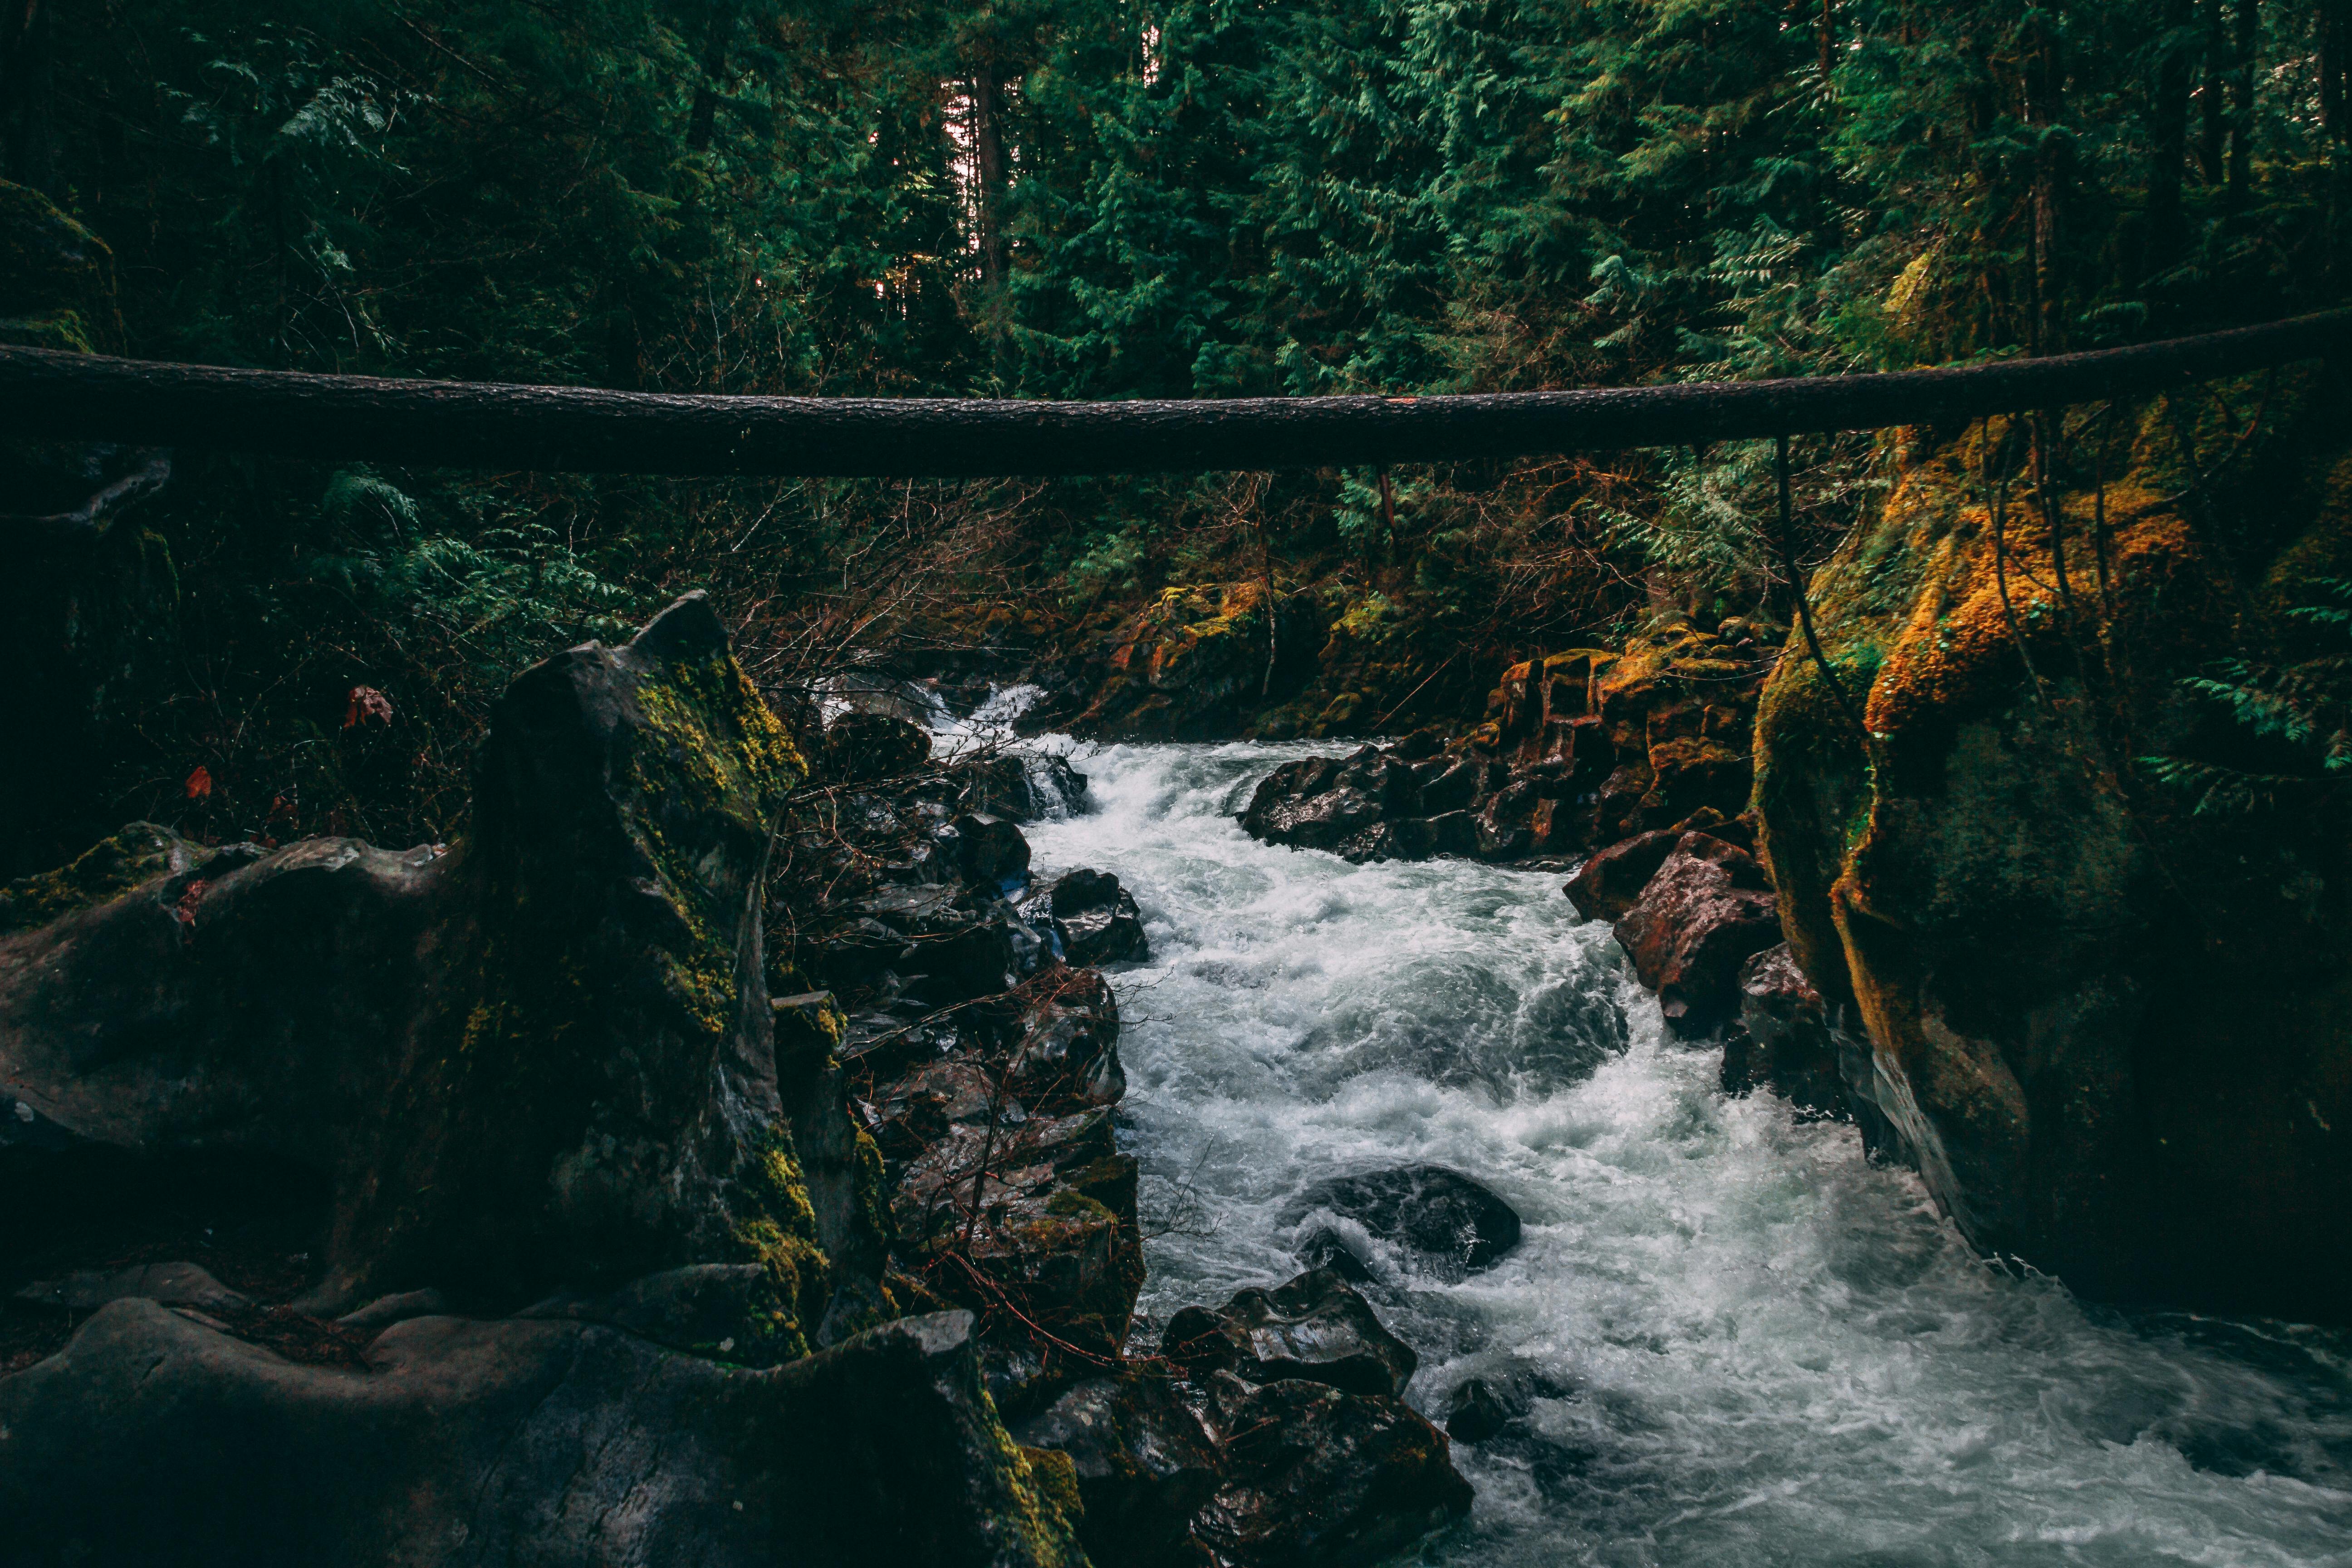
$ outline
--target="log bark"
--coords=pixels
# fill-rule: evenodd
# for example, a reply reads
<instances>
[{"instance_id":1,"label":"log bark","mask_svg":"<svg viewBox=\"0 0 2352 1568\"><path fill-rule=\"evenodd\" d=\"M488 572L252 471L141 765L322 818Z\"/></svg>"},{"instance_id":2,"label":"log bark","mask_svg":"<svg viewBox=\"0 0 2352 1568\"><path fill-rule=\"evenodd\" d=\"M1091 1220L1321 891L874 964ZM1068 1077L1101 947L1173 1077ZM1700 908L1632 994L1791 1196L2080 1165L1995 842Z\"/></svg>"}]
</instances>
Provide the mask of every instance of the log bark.
<instances>
[{"instance_id":1,"label":"log bark","mask_svg":"<svg viewBox=\"0 0 2352 1568\"><path fill-rule=\"evenodd\" d=\"M1935 424L2159 392L2201 380L2342 353L2352 346L2352 309L2262 326L2115 350L1966 367L1846 376L1496 395L1089 403L679 395L544 386L383 379L215 368L0 346L0 428L17 436L219 448L322 461L559 471L928 478L1254 470L1500 458Z\"/></svg>"}]
</instances>

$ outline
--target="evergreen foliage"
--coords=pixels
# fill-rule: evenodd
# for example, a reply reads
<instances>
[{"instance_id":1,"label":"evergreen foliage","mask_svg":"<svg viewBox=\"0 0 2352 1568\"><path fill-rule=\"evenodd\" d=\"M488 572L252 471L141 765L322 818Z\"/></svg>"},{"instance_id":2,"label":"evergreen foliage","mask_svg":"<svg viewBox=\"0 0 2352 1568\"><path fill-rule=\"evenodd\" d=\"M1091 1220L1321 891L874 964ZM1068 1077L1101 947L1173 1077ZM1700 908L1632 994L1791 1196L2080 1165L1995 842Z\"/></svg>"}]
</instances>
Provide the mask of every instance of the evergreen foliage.
<instances>
[{"instance_id":1,"label":"evergreen foliage","mask_svg":"<svg viewBox=\"0 0 2352 1568\"><path fill-rule=\"evenodd\" d=\"M688 391L1092 397L1497 390L1899 367L2120 342L2273 317L2340 298L2352 210L2341 1L2177 0L323 0L295 14L242 0L111 0L60 11L45 183L115 250L134 353L226 363ZM102 816L162 808L194 759L222 783L222 831L252 826L289 788L297 740L222 705L220 694L372 682L439 725L431 746L449 755L513 662L696 583L711 582L789 664L876 595L1092 607L1193 576L1267 575L1381 594L1440 647L1564 645L1646 606L1662 579L1696 602L1787 601L1759 536L1769 465L1744 449L1391 474L1392 537L1374 475L973 485L678 483L429 474L340 475L191 458L149 531L173 552L180 616L142 668L173 694L124 724ZM1877 494L1877 448L1859 440L1801 450L1808 547L1817 550ZM389 837L446 833L445 791L423 787L375 808ZM2234 689L2292 699L2249 670Z\"/></svg>"}]
</instances>

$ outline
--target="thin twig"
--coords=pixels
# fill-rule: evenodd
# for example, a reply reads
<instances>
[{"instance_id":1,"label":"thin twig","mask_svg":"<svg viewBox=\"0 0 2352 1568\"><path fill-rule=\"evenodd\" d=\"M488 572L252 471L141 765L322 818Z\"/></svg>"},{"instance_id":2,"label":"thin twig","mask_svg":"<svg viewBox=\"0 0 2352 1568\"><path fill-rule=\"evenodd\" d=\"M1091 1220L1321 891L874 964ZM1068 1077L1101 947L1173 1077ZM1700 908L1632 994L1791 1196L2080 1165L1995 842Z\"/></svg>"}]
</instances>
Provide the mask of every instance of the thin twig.
<instances>
[{"instance_id":1,"label":"thin twig","mask_svg":"<svg viewBox=\"0 0 2352 1568\"><path fill-rule=\"evenodd\" d=\"M1778 497L1779 544L1783 563L1797 600L1799 617L1811 657L1820 670L1842 715L1868 741L1870 731L1847 695L1843 684L1822 647L1811 608L1807 580L1801 570L1794 541L1793 510L1790 468L1790 438L1784 434L1777 437L1775 464Z\"/></svg>"}]
</instances>

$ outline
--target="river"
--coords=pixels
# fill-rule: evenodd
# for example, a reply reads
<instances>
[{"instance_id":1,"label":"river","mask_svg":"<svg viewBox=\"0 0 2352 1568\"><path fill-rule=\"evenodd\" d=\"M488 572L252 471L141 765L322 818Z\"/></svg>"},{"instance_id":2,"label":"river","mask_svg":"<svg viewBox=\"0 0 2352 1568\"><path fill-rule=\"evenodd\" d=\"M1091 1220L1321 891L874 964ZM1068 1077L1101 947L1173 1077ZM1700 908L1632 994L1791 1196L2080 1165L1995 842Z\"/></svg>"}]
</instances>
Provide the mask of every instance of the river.
<instances>
[{"instance_id":1,"label":"river","mask_svg":"<svg viewBox=\"0 0 2352 1568\"><path fill-rule=\"evenodd\" d=\"M1315 746L1077 746L1092 791L1085 813L1028 828L1039 867L1113 869L1140 900L1153 952L1114 975L1128 1017L1123 1136L1143 1167L1150 1317L1295 1275L1297 1194L1330 1173L1428 1161L1469 1173L1504 1194L1526 1220L1525 1241L1493 1269L1449 1283L1380 1256L1369 1296L1422 1360L1408 1398L1437 1419L1465 1377L1516 1390L1527 1412L1498 1438L1454 1454L1478 1494L1470 1520L1424 1550L1423 1561L1471 1564L2352 1564L2352 1339L2303 1327L2091 1307L2049 1279L1982 1262L1941 1219L1912 1173L1866 1159L1850 1125L1801 1121L1769 1093L1731 1100L1717 1085L1718 1052L1666 1039L1655 1004L1633 984L1606 925L1579 923L1557 876L1460 862L1352 867L1328 855L1257 845L1233 820L1256 778Z\"/></svg>"}]
</instances>

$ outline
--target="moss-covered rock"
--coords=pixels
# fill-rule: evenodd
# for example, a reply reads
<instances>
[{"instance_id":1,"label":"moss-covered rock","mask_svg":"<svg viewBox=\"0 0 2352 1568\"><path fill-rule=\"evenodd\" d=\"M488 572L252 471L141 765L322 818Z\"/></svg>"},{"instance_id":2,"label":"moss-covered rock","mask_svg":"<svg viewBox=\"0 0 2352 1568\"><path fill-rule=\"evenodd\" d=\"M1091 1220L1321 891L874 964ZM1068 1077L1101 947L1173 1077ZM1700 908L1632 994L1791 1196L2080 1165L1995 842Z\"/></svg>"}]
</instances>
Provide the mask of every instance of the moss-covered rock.
<instances>
[{"instance_id":1,"label":"moss-covered rock","mask_svg":"<svg viewBox=\"0 0 2352 1568\"><path fill-rule=\"evenodd\" d=\"M1756 805L1793 954L1827 1000L1856 1007L1875 1047L1875 1099L1941 1203L1979 1247L2019 1256L2101 1293L2156 1293L2340 1317L2352 1271L2352 871L2340 797L2319 773L2252 811L2200 815L2145 759L2189 752L2243 768L2270 766L2250 738L2184 684L2231 656L2272 659L2312 634L2285 611L2312 598L2311 576L2341 572L2352 534L2342 398L2316 374L2284 376L2263 432L2236 447L2259 390L2231 388L2231 419L2161 404L2144 411L2125 478L2062 507L2063 576L2041 510L2011 498L1997 561L1979 439L1909 458L1882 513L1853 533L1811 586L1826 656L1871 733L1855 733L1815 661L1793 643L1765 695L1758 722ZM2237 453L2210 496L2193 482Z\"/></svg>"},{"instance_id":2,"label":"moss-covered rock","mask_svg":"<svg viewBox=\"0 0 2352 1568\"><path fill-rule=\"evenodd\" d=\"M0 888L0 933L43 925L78 910L104 902L144 882L184 868L196 859L208 858L208 852L187 845L171 829L146 823L132 823L107 837L61 868L16 879Z\"/></svg>"},{"instance_id":3,"label":"moss-covered rock","mask_svg":"<svg viewBox=\"0 0 2352 1568\"><path fill-rule=\"evenodd\" d=\"M37 191L0 180L0 342L81 353L121 353L124 328L117 303L112 253L103 242Z\"/></svg>"}]
</instances>

